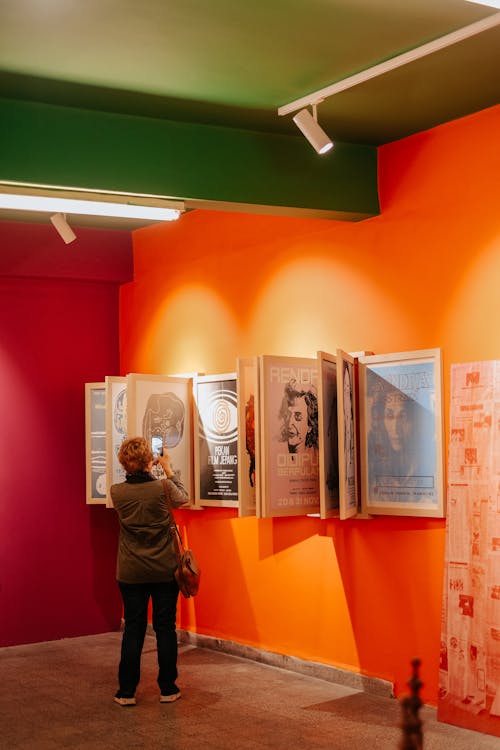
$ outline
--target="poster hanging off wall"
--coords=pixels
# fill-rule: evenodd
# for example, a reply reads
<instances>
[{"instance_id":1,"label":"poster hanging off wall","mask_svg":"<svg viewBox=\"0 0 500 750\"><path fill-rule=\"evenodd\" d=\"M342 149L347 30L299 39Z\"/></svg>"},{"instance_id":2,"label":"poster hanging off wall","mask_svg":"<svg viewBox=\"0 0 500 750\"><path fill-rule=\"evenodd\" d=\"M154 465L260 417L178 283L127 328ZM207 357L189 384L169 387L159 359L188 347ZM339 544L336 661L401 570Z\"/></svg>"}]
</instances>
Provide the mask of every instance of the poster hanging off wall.
<instances>
[{"instance_id":1,"label":"poster hanging off wall","mask_svg":"<svg viewBox=\"0 0 500 750\"><path fill-rule=\"evenodd\" d=\"M500 736L500 425L500 360L453 365L451 373L450 439L449 448L448 499L442 629L440 649L438 718L442 721Z\"/></svg>"},{"instance_id":2,"label":"poster hanging off wall","mask_svg":"<svg viewBox=\"0 0 500 750\"><path fill-rule=\"evenodd\" d=\"M143 436L154 450L163 447L169 454L172 468L183 483L190 498L194 497L192 470L192 379L188 378L141 374L128 374L127 379L127 437ZM153 472L159 479L165 475L158 465Z\"/></svg>"},{"instance_id":3,"label":"poster hanging off wall","mask_svg":"<svg viewBox=\"0 0 500 750\"><path fill-rule=\"evenodd\" d=\"M106 396L106 455L108 496L107 501L108 506L112 508L112 502L109 493L109 488L114 484L125 481L126 474L118 459L118 453L122 442L126 439L127 417L127 402L126 377L112 376L106 376L105 380Z\"/></svg>"},{"instance_id":4,"label":"poster hanging off wall","mask_svg":"<svg viewBox=\"0 0 500 750\"><path fill-rule=\"evenodd\" d=\"M320 351L317 354L318 376L318 407L319 441L320 446L319 459L320 518L339 517L339 457L337 403L337 356Z\"/></svg>"},{"instance_id":5,"label":"poster hanging off wall","mask_svg":"<svg viewBox=\"0 0 500 750\"><path fill-rule=\"evenodd\" d=\"M258 413L259 396L258 391L258 362L256 357L250 358L238 358L237 363L238 422L238 475L239 517L257 516L257 487L259 480L259 459L257 450L258 442L256 431L256 420Z\"/></svg>"},{"instance_id":6,"label":"poster hanging off wall","mask_svg":"<svg viewBox=\"0 0 500 750\"><path fill-rule=\"evenodd\" d=\"M86 436L86 504L106 504L106 392L104 383L85 383L85 414Z\"/></svg>"},{"instance_id":7,"label":"poster hanging off wall","mask_svg":"<svg viewBox=\"0 0 500 750\"><path fill-rule=\"evenodd\" d=\"M194 381L194 399L196 410L197 433L195 437L195 469L196 503L203 506L238 507L238 422L236 373L196 377Z\"/></svg>"},{"instance_id":8,"label":"poster hanging off wall","mask_svg":"<svg viewBox=\"0 0 500 750\"><path fill-rule=\"evenodd\" d=\"M356 358L338 348L337 353L338 434L339 452L339 484L340 518L345 519L356 516L360 507L358 480L357 437L356 427L357 423L356 388Z\"/></svg>"},{"instance_id":9,"label":"poster hanging off wall","mask_svg":"<svg viewBox=\"0 0 500 750\"><path fill-rule=\"evenodd\" d=\"M262 442L260 454L262 461L262 515L268 517L312 514L318 514L320 509L319 494L319 443L318 420L318 365L316 359L265 356L260 357L260 429Z\"/></svg>"},{"instance_id":10,"label":"poster hanging off wall","mask_svg":"<svg viewBox=\"0 0 500 750\"><path fill-rule=\"evenodd\" d=\"M361 432L361 454L363 511L367 513L440 517L444 514L441 385L441 353L438 349L359 357Z\"/></svg>"}]
</instances>

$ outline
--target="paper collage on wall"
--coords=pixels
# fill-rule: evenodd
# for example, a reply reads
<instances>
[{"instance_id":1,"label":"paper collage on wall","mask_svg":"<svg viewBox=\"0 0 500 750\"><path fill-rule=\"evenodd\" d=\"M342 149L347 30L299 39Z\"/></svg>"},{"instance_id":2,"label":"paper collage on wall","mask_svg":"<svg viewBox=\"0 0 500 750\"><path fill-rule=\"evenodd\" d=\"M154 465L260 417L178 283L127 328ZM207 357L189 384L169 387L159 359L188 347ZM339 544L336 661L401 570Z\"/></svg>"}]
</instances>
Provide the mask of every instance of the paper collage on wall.
<instances>
[{"instance_id":1,"label":"paper collage on wall","mask_svg":"<svg viewBox=\"0 0 500 750\"><path fill-rule=\"evenodd\" d=\"M500 422L500 360L452 366L448 487L448 502L442 628L440 654L438 719L457 725L500 736Z\"/></svg>"}]
</instances>

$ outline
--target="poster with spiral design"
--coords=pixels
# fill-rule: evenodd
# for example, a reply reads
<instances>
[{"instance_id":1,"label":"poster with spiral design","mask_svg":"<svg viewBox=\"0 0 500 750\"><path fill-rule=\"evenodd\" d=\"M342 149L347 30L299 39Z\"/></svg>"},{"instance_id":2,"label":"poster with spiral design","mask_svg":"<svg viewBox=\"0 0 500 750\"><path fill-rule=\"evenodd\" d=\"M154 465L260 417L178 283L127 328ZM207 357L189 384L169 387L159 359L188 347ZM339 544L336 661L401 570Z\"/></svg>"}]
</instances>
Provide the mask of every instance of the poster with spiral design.
<instances>
[{"instance_id":1,"label":"poster with spiral design","mask_svg":"<svg viewBox=\"0 0 500 750\"><path fill-rule=\"evenodd\" d=\"M195 401L197 413L198 432L195 451L197 503L201 505L212 505L226 507L238 507L238 431L237 386L236 372L231 374L215 375L198 377L195 382Z\"/></svg>"}]
</instances>

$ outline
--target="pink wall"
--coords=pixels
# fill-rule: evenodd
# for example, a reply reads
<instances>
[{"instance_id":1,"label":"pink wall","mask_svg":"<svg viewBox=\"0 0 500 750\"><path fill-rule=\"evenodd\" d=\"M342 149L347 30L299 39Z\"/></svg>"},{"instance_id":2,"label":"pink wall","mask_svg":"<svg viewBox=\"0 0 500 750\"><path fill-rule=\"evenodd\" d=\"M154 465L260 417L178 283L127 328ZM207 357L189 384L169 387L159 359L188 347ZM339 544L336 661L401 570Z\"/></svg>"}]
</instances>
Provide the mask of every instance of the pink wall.
<instances>
[{"instance_id":1,"label":"pink wall","mask_svg":"<svg viewBox=\"0 0 500 750\"><path fill-rule=\"evenodd\" d=\"M105 374L118 373L118 288L115 283L56 278L29 278L0 276L0 412L2 419L0 439L0 646L56 639L117 629L120 623L121 607L115 576L117 525L114 513L104 508L85 505L84 382L102 380ZM13 248L20 237L35 257L37 246L46 239L46 228L0 224L0 247L14 257ZM82 245L66 249L67 257L82 257Z\"/></svg>"}]
</instances>

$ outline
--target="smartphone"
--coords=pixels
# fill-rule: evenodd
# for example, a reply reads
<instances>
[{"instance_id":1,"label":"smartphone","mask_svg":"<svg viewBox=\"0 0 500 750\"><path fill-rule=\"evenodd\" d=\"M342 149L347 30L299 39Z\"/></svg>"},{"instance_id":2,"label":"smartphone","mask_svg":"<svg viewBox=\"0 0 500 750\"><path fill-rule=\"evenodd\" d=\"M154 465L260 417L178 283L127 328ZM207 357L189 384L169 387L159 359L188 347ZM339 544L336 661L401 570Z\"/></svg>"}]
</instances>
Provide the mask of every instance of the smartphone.
<instances>
[{"instance_id":1,"label":"smartphone","mask_svg":"<svg viewBox=\"0 0 500 750\"><path fill-rule=\"evenodd\" d=\"M161 436L153 436L151 440L151 446L154 459L158 459L159 456L163 456L163 444Z\"/></svg>"}]
</instances>

